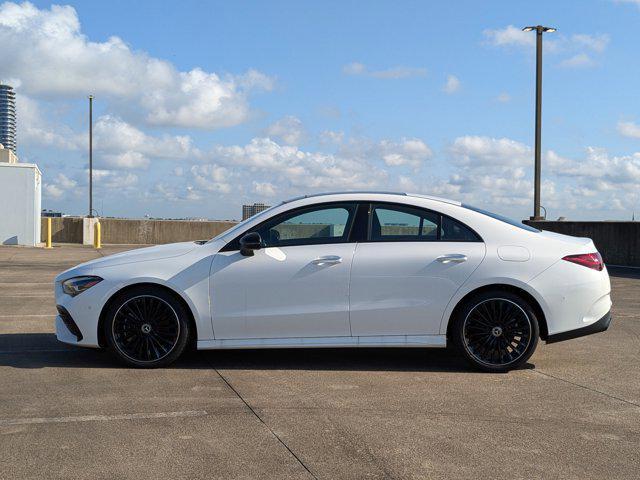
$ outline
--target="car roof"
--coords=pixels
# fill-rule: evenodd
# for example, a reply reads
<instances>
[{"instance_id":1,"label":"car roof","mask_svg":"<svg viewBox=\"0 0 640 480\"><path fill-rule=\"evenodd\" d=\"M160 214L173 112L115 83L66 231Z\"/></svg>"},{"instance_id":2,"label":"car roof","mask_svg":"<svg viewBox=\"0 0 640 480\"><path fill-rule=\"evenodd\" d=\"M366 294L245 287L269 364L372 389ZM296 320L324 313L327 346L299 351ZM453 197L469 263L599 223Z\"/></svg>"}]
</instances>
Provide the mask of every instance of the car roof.
<instances>
[{"instance_id":1,"label":"car roof","mask_svg":"<svg viewBox=\"0 0 640 480\"><path fill-rule=\"evenodd\" d=\"M366 190L360 191L340 191L312 194L299 196L283 201L282 204L285 204L307 198L337 195L352 195L350 194L359 195L385 195L406 196L426 199L450 204L460 206L461 202L440 197L422 194L415 194L403 192L382 191Z\"/></svg>"}]
</instances>

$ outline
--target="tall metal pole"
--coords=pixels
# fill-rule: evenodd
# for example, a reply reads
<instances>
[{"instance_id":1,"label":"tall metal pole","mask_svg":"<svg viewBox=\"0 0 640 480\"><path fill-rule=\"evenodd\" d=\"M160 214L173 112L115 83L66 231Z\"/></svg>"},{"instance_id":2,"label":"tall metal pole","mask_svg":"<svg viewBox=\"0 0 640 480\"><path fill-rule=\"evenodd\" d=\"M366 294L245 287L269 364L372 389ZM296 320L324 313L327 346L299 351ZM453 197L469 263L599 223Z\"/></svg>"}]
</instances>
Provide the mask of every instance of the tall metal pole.
<instances>
[{"instance_id":1,"label":"tall metal pole","mask_svg":"<svg viewBox=\"0 0 640 480\"><path fill-rule=\"evenodd\" d=\"M529 220L544 220L540 213L541 207L541 116L542 94L542 53L543 33L548 32L556 32L555 28L539 25L523 27L523 31L527 32L536 31L536 88L535 111L535 139L534 154L535 158L534 189L534 214Z\"/></svg>"},{"instance_id":2,"label":"tall metal pole","mask_svg":"<svg viewBox=\"0 0 640 480\"><path fill-rule=\"evenodd\" d=\"M540 213L541 191L541 116L542 94L542 41L543 31L541 27L536 28L536 85L535 128L535 167L534 190L534 215L530 220L542 220Z\"/></svg>"},{"instance_id":3,"label":"tall metal pole","mask_svg":"<svg viewBox=\"0 0 640 480\"><path fill-rule=\"evenodd\" d=\"M93 167L92 156L93 145L92 130L92 111L93 95L89 95L89 159L89 218L93 218L93 213L92 180L92 171Z\"/></svg>"}]
</instances>

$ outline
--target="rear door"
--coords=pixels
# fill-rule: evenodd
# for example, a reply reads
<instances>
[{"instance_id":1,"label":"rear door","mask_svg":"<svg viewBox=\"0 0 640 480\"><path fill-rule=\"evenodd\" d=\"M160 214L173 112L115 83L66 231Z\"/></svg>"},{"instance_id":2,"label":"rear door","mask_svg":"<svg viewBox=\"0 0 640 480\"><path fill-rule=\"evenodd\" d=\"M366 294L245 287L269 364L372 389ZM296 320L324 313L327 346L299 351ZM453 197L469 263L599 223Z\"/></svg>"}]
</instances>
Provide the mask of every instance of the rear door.
<instances>
[{"instance_id":1,"label":"rear door","mask_svg":"<svg viewBox=\"0 0 640 480\"><path fill-rule=\"evenodd\" d=\"M441 318L449 301L458 289L478 266L485 256L485 245L477 234L461 223L440 213L404 205L383 203L370 205L368 236L366 241L357 245L352 267L350 287L350 322L353 336L404 335L439 335Z\"/></svg>"}]
</instances>

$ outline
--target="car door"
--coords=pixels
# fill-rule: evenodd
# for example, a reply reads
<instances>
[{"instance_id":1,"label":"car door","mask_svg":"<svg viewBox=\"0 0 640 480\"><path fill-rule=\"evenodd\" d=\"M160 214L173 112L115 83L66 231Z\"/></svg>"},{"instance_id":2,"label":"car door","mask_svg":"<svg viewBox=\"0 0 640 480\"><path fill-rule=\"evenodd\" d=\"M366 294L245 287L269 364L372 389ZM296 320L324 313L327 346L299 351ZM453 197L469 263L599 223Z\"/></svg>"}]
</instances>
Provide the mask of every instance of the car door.
<instances>
[{"instance_id":1,"label":"car door","mask_svg":"<svg viewBox=\"0 0 640 480\"><path fill-rule=\"evenodd\" d=\"M211 273L211 306L215 339L239 339L350 336L348 302L349 276L355 245L348 240L356 208L354 203L333 203L300 208L277 216L249 230L260 234L264 248L255 251L253 256L244 256L239 252L237 238L214 257Z\"/></svg>"},{"instance_id":2,"label":"car door","mask_svg":"<svg viewBox=\"0 0 640 480\"><path fill-rule=\"evenodd\" d=\"M350 288L350 319L353 336L404 335L438 335L443 313L449 301L457 290L478 266L485 256L485 245L477 234L460 222L436 212L398 204L374 204L370 206L368 241L358 244L353 261Z\"/></svg>"}]
</instances>

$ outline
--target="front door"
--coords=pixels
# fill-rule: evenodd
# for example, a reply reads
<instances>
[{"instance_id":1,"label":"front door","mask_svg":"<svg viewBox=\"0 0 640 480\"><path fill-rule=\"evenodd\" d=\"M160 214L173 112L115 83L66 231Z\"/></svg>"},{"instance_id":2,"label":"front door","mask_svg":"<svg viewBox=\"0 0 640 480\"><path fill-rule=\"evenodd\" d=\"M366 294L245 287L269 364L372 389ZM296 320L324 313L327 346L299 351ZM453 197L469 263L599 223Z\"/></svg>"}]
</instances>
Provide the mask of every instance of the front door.
<instances>
[{"instance_id":1,"label":"front door","mask_svg":"<svg viewBox=\"0 0 640 480\"><path fill-rule=\"evenodd\" d=\"M219 252L214 259L211 274L211 305L215 339L245 339L311 337L335 337L351 335L349 320L349 274L356 243L348 243L356 205L340 203L306 207L282 214L252 229L260 234L264 247L251 256L244 256L234 249Z\"/></svg>"},{"instance_id":2,"label":"front door","mask_svg":"<svg viewBox=\"0 0 640 480\"><path fill-rule=\"evenodd\" d=\"M458 289L478 266L485 256L485 245L475 233L457 221L438 213L412 207L390 204L372 205L368 241L357 246L352 269L350 291L350 317L353 336L406 335L438 335L443 313L448 303Z\"/></svg>"}]
</instances>

